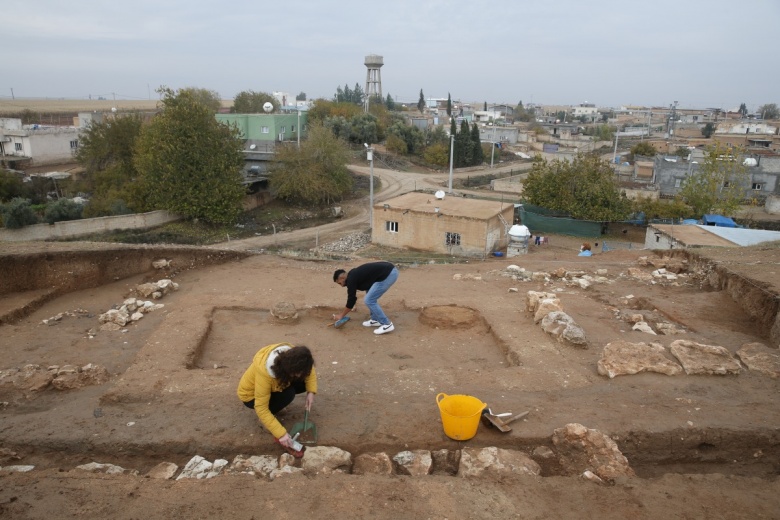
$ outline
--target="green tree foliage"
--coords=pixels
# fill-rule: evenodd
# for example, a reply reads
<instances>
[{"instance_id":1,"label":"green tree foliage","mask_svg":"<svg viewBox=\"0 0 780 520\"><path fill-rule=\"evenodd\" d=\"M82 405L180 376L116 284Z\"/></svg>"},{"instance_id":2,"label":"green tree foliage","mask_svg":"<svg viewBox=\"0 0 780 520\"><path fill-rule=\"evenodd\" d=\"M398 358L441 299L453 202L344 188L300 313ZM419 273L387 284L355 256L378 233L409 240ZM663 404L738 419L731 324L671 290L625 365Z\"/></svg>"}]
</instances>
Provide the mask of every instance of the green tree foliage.
<instances>
[{"instance_id":1,"label":"green tree foliage","mask_svg":"<svg viewBox=\"0 0 780 520\"><path fill-rule=\"evenodd\" d=\"M345 84L344 88L338 87L335 95L333 101L337 103L349 103L355 105L362 105L365 99L365 93L358 83L356 83L354 89L350 89L349 85Z\"/></svg>"},{"instance_id":2,"label":"green tree foliage","mask_svg":"<svg viewBox=\"0 0 780 520\"><path fill-rule=\"evenodd\" d=\"M82 219L82 213L84 208L82 204L77 203L69 199L61 199L48 205L47 206L44 215L44 220L50 224L61 221L67 221Z\"/></svg>"},{"instance_id":3,"label":"green tree foliage","mask_svg":"<svg viewBox=\"0 0 780 520\"><path fill-rule=\"evenodd\" d=\"M487 103L485 100L483 106L483 111L487 111Z\"/></svg>"},{"instance_id":4,"label":"green tree foliage","mask_svg":"<svg viewBox=\"0 0 780 520\"><path fill-rule=\"evenodd\" d=\"M348 120L357 115L363 113L362 109L358 106L352 103L340 102L336 102L323 99L317 99L307 113L309 123L323 123L327 117L341 116Z\"/></svg>"},{"instance_id":5,"label":"green tree foliage","mask_svg":"<svg viewBox=\"0 0 780 520\"><path fill-rule=\"evenodd\" d=\"M27 193L22 179L19 174L4 169L0 169L0 203L9 201L14 198L22 197Z\"/></svg>"},{"instance_id":6,"label":"green tree foliage","mask_svg":"<svg viewBox=\"0 0 780 520\"><path fill-rule=\"evenodd\" d=\"M655 157L657 151L653 145L649 143L645 142L640 142L632 147L628 158L629 162L634 162L636 156L651 157Z\"/></svg>"},{"instance_id":7,"label":"green tree foliage","mask_svg":"<svg viewBox=\"0 0 780 520\"><path fill-rule=\"evenodd\" d=\"M296 97L296 101L306 101L307 97L305 92L301 91Z\"/></svg>"},{"instance_id":8,"label":"green tree foliage","mask_svg":"<svg viewBox=\"0 0 780 520\"><path fill-rule=\"evenodd\" d=\"M709 122L704 125L704 126L701 131L702 135L706 138L710 138L715 132L716 127L713 123Z\"/></svg>"},{"instance_id":9,"label":"green tree foliage","mask_svg":"<svg viewBox=\"0 0 780 520\"><path fill-rule=\"evenodd\" d=\"M449 148L448 144L437 142L427 146L423 153L423 157L426 162L430 164L442 167L448 166L449 162Z\"/></svg>"},{"instance_id":10,"label":"green tree foliage","mask_svg":"<svg viewBox=\"0 0 780 520\"><path fill-rule=\"evenodd\" d=\"M452 101L450 93L448 93L447 106L446 111L447 115L451 117L452 115Z\"/></svg>"},{"instance_id":11,"label":"green tree foliage","mask_svg":"<svg viewBox=\"0 0 780 520\"><path fill-rule=\"evenodd\" d=\"M524 106L522 101L519 101L515 108L514 115L514 121L527 122L531 121L536 118L533 116L535 115L533 110L527 110Z\"/></svg>"},{"instance_id":12,"label":"green tree foliage","mask_svg":"<svg viewBox=\"0 0 780 520\"><path fill-rule=\"evenodd\" d=\"M271 169L269 182L273 193L280 199L296 202L313 204L329 203L342 197L352 189L352 179L347 169L349 153L346 143L337 137L327 128L320 124L310 124L307 141L301 143L300 149L293 147L283 147L277 151L275 161Z\"/></svg>"},{"instance_id":13,"label":"green tree foliage","mask_svg":"<svg viewBox=\"0 0 780 520\"><path fill-rule=\"evenodd\" d=\"M388 110L395 110L395 102L390 94L391 93L388 93L386 98L385 105Z\"/></svg>"},{"instance_id":14,"label":"green tree foliage","mask_svg":"<svg viewBox=\"0 0 780 520\"><path fill-rule=\"evenodd\" d=\"M717 213L729 216L734 215L744 197L746 185L749 181L749 175L747 167L743 165L744 149L740 148L730 148L717 142L707 148L703 163L689 176L683 181L678 197L692 208L694 216L698 218L705 214L712 213Z\"/></svg>"},{"instance_id":15,"label":"green tree foliage","mask_svg":"<svg viewBox=\"0 0 780 520\"><path fill-rule=\"evenodd\" d=\"M672 200L658 199L653 199L649 197L640 197L633 202L634 213L644 213L646 219L678 219L687 218L693 216L691 208L681 200L677 198Z\"/></svg>"},{"instance_id":16,"label":"green tree foliage","mask_svg":"<svg viewBox=\"0 0 780 520\"><path fill-rule=\"evenodd\" d=\"M369 113L362 113L352 118L351 124L351 133L349 139L351 142L358 143L364 143L373 144L378 142L378 128L377 117Z\"/></svg>"},{"instance_id":17,"label":"green tree foliage","mask_svg":"<svg viewBox=\"0 0 780 520\"><path fill-rule=\"evenodd\" d=\"M187 88L181 89L180 92L188 92L197 101L205 105L214 113L218 113L222 106L222 102L221 97L217 91L200 88L188 87Z\"/></svg>"},{"instance_id":18,"label":"green tree foliage","mask_svg":"<svg viewBox=\"0 0 780 520\"><path fill-rule=\"evenodd\" d=\"M218 122L210 111L186 92L175 93L164 86L158 91L163 95L162 110L151 123L143 128L137 144L135 163L139 176L135 191L136 203L147 209L164 209L190 219L201 219L209 223L233 224L241 212L245 190L241 184L241 169L244 163L243 144L237 129Z\"/></svg>"},{"instance_id":19,"label":"green tree foliage","mask_svg":"<svg viewBox=\"0 0 780 520\"><path fill-rule=\"evenodd\" d=\"M426 147L431 146L435 144L441 144L445 145L445 146L449 144L449 137L441 125L437 125L432 127L427 128L424 132L424 143Z\"/></svg>"},{"instance_id":20,"label":"green tree foliage","mask_svg":"<svg viewBox=\"0 0 780 520\"><path fill-rule=\"evenodd\" d=\"M424 145L424 135L422 131L415 126L409 125L399 120L393 123L390 128L387 129L388 141L391 136L395 136L403 140L406 144L408 154L419 154L423 151Z\"/></svg>"},{"instance_id":21,"label":"green tree foliage","mask_svg":"<svg viewBox=\"0 0 780 520\"><path fill-rule=\"evenodd\" d=\"M271 95L265 92L256 92L250 90L240 92L235 96L233 106L230 113L250 114L255 113L264 113L263 105L267 102L272 103L274 111L278 110L279 105L276 99Z\"/></svg>"},{"instance_id":22,"label":"green tree foliage","mask_svg":"<svg viewBox=\"0 0 780 520\"><path fill-rule=\"evenodd\" d=\"M406 155L408 152L408 147L405 140L398 135L392 134L387 137L385 146L387 150L400 155Z\"/></svg>"},{"instance_id":23,"label":"green tree foliage","mask_svg":"<svg viewBox=\"0 0 780 520\"><path fill-rule=\"evenodd\" d=\"M84 217L93 217L117 214L112 211L118 204L123 207L130 196L129 187L138 176L134 162L135 146L144 123L140 115L128 114L98 123L93 123L81 134L79 146L76 153L76 160L85 168L83 179L77 184L80 190L91 194L89 203L84 210Z\"/></svg>"},{"instance_id":24,"label":"green tree foliage","mask_svg":"<svg viewBox=\"0 0 780 520\"><path fill-rule=\"evenodd\" d=\"M33 124L41 122L41 114L33 111L30 109L24 109L21 113L20 118L23 125Z\"/></svg>"},{"instance_id":25,"label":"green tree foliage","mask_svg":"<svg viewBox=\"0 0 780 520\"><path fill-rule=\"evenodd\" d=\"M481 165L484 161L484 157L479 128L477 124L473 122L471 129L472 151L472 158L471 165Z\"/></svg>"},{"instance_id":26,"label":"green tree foliage","mask_svg":"<svg viewBox=\"0 0 780 520\"><path fill-rule=\"evenodd\" d=\"M780 119L780 111L776 103L768 103L770 104L765 104L759 107L756 113L763 118L761 119Z\"/></svg>"},{"instance_id":27,"label":"green tree foliage","mask_svg":"<svg viewBox=\"0 0 780 520\"><path fill-rule=\"evenodd\" d=\"M425 106L425 99L422 88L420 91L419 99L417 105L417 107L420 113L423 113Z\"/></svg>"},{"instance_id":28,"label":"green tree foliage","mask_svg":"<svg viewBox=\"0 0 780 520\"><path fill-rule=\"evenodd\" d=\"M745 103L741 103L738 112L743 118L747 116L748 112L748 110Z\"/></svg>"},{"instance_id":29,"label":"green tree foliage","mask_svg":"<svg viewBox=\"0 0 780 520\"><path fill-rule=\"evenodd\" d=\"M547 161L539 158L535 159L531 170L524 184L524 196L532 204L567 213L574 218L595 221L614 221L623 220L631 214L631 202L621 195L614 173L608 162L596 156L579 154L571 162L564 160Z\"/></svg>"},{"instance_id":30,"label":"green tree foliage","mask_svg":"<svg viewBox=\"0 0 780 520\"><path fill-rule=\"evenodd\" d=\"M7 229L19 229L27 225L38 224L38 218L35 212L32 208L29 200L17 197L5 204L0 209L4 225Z\"/></svg>"}]
</instances>

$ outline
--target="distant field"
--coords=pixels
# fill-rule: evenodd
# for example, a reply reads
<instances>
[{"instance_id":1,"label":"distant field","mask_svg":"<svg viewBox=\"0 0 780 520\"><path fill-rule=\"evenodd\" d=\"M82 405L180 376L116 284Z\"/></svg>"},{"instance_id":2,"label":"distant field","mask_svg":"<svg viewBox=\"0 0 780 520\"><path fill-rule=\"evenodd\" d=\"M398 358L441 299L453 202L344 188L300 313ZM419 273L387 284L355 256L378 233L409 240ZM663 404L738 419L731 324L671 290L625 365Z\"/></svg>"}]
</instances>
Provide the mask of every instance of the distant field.
<instances>
[{"instance_id":1,"label":"distant field","mask_svg":"<svg viewBox=\"0 0 780 520\"><path fill-rule=\"evenodd\" d=\"M118 111L128 111L139 110L148 111L156 109L159 100L84 100L52 99L18 99L0 99L0 116L6 116L12 114L18 114L27 109L39 113L72 113L82 111L108 111L115 107ZM223 106L228 107L232 106L232 100L222 100Z\"/></svg>"}]
</instances>

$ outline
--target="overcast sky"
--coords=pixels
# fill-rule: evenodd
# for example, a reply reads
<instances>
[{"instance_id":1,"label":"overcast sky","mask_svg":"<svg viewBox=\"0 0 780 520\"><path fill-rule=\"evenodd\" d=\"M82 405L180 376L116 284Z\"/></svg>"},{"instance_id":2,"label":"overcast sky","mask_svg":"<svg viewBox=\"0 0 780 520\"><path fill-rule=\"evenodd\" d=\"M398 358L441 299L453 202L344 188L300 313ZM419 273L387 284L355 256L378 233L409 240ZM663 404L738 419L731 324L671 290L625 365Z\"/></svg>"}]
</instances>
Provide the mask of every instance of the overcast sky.
<instances>
[{"instance_id":1,"label":"overcast sky","mask_svg":"<svg viewBox=\"0 0 780 520\"><path fill-rule=\"evenodd\" d=\"M650 3L633 0L448 0L339 1L307 0L269 2L244 0L205 1L199 0L23 0L2 5L0 98L31 97L157 99L156 87L199 87L217 91L223 99L231 99L242 90L306 93L308 99L331 98L339 85L366 85L365 55L378 54L385 58L381 74L383 95L416 103L421 88L426 96L474 102L533 103L574 105L586 102L615 107L632 104L667 107L677 100L680 108L737 108L743 101L751 111L763 103L780 103L779 0L656 0Z\"/></svg>"}]
</instances>

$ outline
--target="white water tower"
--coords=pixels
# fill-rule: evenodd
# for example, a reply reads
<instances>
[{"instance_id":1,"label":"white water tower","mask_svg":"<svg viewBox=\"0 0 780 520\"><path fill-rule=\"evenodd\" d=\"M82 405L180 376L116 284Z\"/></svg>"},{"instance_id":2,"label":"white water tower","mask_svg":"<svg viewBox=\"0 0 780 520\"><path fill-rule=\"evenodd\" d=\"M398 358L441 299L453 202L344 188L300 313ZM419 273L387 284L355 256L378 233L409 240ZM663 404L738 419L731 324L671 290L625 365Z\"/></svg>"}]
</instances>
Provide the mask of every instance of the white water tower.
<instances>
[{"instance_id":1,"label":"white water tower","mask_svg":"<svg viewBox=\"0 0 780 520\"><path fill-rule=\"evenodd\" d=\"M527 254L528 250L528 244L531 234L527 226L516 224L511 226L507 232L508 238L507 253L507 257L511 257L518 256L522 254Z\"/></svg>"}]
</instances>

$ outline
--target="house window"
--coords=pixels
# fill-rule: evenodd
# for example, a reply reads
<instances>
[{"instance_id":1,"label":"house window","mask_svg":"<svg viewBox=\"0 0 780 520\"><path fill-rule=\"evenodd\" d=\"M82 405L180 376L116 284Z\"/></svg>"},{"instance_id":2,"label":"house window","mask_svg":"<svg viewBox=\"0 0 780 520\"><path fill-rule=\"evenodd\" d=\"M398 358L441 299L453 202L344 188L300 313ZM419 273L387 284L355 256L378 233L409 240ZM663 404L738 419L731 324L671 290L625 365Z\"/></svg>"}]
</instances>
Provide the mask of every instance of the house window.
<instances>
[{"instance_id":1,"label":"house window","mask_svg":"<svg viewBox=\"0 0 780 520\"><path fill-rule=\"evenodd\" d=\"M23 149L22 143L15 143L15 151L22 151Z\"/></svg>"},{"instance_id":2,"label":"house window","mask_svg":"<svg viewBox=\"0 0 780 520\"><path fill-rule=\"evenodd\" d=\"M266 134L270 133L269 132L269 127L265 126L262 126L261 129L261 133Z\"/></svg>"},{"instance_id":3,"label":"house window","mask_svg":"<svg viewBox=\"0 0 780 520\"><path fill-rule=\"evenodd\" d=\"M450 232L446 232L445 237L445 245L450 246L459 246L461 242L461 235L458 233Z\"/></svg>"},{"instance_id":4,"label":"house window","mask_svg":"<svg viewBox=\"0 0 780 520\"><path fill-rule=\"evenodd\" d=\"M675 179L675 182L674 187L677 188L681 187L681 179Z\"/></svg>"},{"instance_id":5,"label":"house window","mask_svg":"<svg viewBox=\"0 0 780 520\"><path fill-rule=\"evenodd\" d=\"M286 132L286 128L287 127L283 126L281 128L281 133L285 133Z\"/></svg>"},{"instance_id":6,"label":"house window","mask_svg":"<svg viewBox=\"0 0 780 520\"><path fill-rule=\"evenodd\" d=\"M295 131L295 125L291 125L291 132L294 133Z\"/></svg>"},{"instance_id":7,"label":"house window","mask_svg":"<svg viewBox=\"0 0 780 520\"><path fill-rule=\"evenodd\" d=\"M752 183L752 190L757 191L761 191L763 188L763 183Z\"/></svg>"},{"instance_id":8,"label":"house window","mask_svg":"<svg viewBox=\"0 0 780 520\"><path fill-rule=\"evenodd\" d=\"M390 221L386 221L386 231L393 233L397 233L398 231L398 222Z\"/></svg>"},{"instance_id":9,"label":"house window","mask_svg":"<svg viewBox=\"0 0 780 520\"><path fill-rule=\"evenodd\" d=\"M71 141L70 142L70 148L73 149L77 149L78 147L78 140L73 140Z\"/></svg>"}]
</instances>

